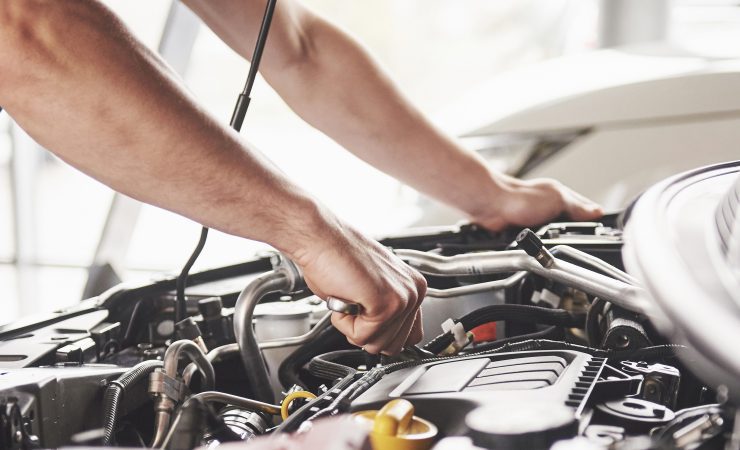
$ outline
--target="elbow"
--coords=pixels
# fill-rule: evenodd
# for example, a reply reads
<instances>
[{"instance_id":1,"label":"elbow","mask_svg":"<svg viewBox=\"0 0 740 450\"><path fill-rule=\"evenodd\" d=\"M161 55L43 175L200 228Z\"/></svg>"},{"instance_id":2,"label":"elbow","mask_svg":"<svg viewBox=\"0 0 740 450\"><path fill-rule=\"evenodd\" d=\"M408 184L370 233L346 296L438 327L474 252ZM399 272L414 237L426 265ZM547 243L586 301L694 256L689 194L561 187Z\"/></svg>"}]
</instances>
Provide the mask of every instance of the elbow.
<instances>
[{"instance_id":1,"label":"elbow","mask_svg":"<svg viewBox=\"0 0 740 450\"><path fill-rule=\"evenodd\" d=\"M68 33L65 14L74 14L73 8L66 2L47 2L36 0L13 1L9 0L0 0L0 91L3 101L15 91L17 87L26 85L36 79L33 74L47 73L61 62L56 52L63 45Z\"/></svg>"},{"instance_id":2,"label":"elbow","mask_svg":"<svg viewBox=\"0 0 740 450\"><path fill-rule=\"evenodd\" d=\"M287 45L280 51L272 53L280 57L277 66L281 72L292 71L302 72L314 65L319 61L320 56L318 48L321 37L323 24L321 19L309 12L304 10L294 11L292 21L292 26L288 28L289 34L286 39Z\"/></svg>"},{"instance_id":3,"label":"elbow","mask_svg":"<svg viewBox=\"0 0 740 450\"><path fill-rule=\"evenodd\" d=\"M44 8L39 7L38 2L32 0L19 2L7 0L0 0L0 74L0 83L7 80L15 71L23 70L18 66L39 53L37 48L39 44L47 13Z\"/></svg>"},{"instance_id":4,"label":"elbow","mask_svg":"<svg viewBox=\"0 0 740 450\"><path fill-rule=\"evenodd\" d=\"M319 55L317 49L317 42L320 41L320 27L310 21L309 23L303 25L296 30L296 33L294 49L288 63L289 66L304 66L316 61Z\"/></svg>"},{"instance_id":5,"label":"elbow","mask_svg":"<svg viewBox=\"0 0 740 450\"><path fill-rule=\"evenodd\" d=\"M8 0L0 0L0 44L0 48L3 52L7 52L22 45L31 43L37 39L36 37L39 31L42 27L48 8L41 7L38 2L33 0L17 2Z\"/></svg>"}]
</instances>

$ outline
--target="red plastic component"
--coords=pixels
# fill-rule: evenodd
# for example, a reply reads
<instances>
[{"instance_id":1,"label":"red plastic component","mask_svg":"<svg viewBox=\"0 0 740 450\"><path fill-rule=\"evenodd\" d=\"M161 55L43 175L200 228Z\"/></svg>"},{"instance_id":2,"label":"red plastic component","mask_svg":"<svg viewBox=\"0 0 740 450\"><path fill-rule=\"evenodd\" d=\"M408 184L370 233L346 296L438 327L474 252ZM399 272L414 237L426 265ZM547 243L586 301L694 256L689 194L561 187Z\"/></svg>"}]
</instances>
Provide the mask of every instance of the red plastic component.
<instances>
[{"instance_id":1,"label":"red plastic component","mask_svg":"<svg viewBox=\"0 0 740 450\"><path fill-rule=\"evenodd\" d=\"M487 324L481 325L471 330L474 337L473 342L477 343L495 341L497 336L496 329L496 322L492 322Z\"/></svg>"}]
</instances>

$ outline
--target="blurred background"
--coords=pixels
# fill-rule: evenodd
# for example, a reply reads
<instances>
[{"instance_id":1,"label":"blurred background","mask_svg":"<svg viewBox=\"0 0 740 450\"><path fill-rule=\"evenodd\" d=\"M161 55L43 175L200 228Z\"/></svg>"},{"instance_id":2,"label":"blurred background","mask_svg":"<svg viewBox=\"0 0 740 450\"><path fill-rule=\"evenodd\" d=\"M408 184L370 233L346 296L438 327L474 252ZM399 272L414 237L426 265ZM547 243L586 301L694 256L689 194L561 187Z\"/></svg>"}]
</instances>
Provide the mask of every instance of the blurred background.
<instances>
[{"instance_id":1,"label":"blurred background","mask_svg":"<svg viewBox=\"0 0 740 450\"><path fill-rule=\"evenodd\" d=\"M641 59L635 67L655 67L657 71L635 81L633 70L622 70L630 83L678 73L697 73L740 57L740 9L735 1L633 0L466 0L375 0L371 2L339 0L305 0L306 4L350 31L371 50L411 99L443 127L461 137L467 146L491 158L491 163L504 170L525 175L534 155L551 155L593 130L595 125L576 121L529 130L517 125L503 131L501 118L513 111L542 111L541 106L583 95L583 89L604 90L594 82L618 83L603 73L587 76L591 67L609 68L600 58L623 58L599 49L630 47ZM0 323L73 304L93 293L113 274L125 281L145 280L163 273L178 273L197 241L200 225L165 211L128 200L68 166L34 143L4 112L0 116L0 285L2 289ZM325 136L300 121L265 82L257 80L243 135L294 179L348 221L371 235L381 236L416 225L454 223L461 217L357 160ZM142 41L165 56L200 101L218 118L227 123L249 66L182 7L169 0L105 0ZM238 262L268 248L262 244L213 232L195 270ZM629 201L626 187L619 190L585 192L615 210ZM657 163L645 182L672 170ZM711 111L712 104L701 110L701 114L726 114L730 104ZM558 176L558 171L539 164L539 175ZM543 96L520 103L530 92L541 92ZM676 159L692 163L690 155L678 153ZM568 74L576 69L584 81ZM724 65L719 73L735 73Z\"/></svg>"}]
</instances>

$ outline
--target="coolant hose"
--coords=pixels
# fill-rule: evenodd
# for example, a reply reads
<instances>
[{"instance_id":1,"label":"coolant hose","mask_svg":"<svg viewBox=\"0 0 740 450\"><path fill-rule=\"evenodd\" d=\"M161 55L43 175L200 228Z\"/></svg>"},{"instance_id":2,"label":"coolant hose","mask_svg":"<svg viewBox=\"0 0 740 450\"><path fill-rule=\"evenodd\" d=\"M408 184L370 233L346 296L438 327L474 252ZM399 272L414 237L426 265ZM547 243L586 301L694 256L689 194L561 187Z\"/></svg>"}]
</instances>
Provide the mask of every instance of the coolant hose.
<instances>
[{"instance_id":1,"label":"coolant hose","mask_svg":"<svg viewBox=\"0 0 740 450\"><path fill-rule=\"evenodd\" d=\"M104 393L103 406L104 415L103 424L104 432L103 445L109 445L113 444L113 437L117 424L119 411L123 395L133 386L143 380L147 380L149 375L156 369L163 366L162 361L143 361L126 372L117 379L109 384Z\"/></svg>"},{"instance_id":2,"label":"coolant hose","mask_svg":"<svg viewBox=\"0 0 740 450\"><path fill-rule=\"evenodd\" d=\"M265 295L275 292L289 292L295 284L287 270L276 269L261 275L252 281L241 293L236 303L233 317L235 334L246 373L250 386L252 394L256 399L265 403L274 403L274 398L265 362L261 352L252 326L255 307Z\"/></svg>"}]
</instances>

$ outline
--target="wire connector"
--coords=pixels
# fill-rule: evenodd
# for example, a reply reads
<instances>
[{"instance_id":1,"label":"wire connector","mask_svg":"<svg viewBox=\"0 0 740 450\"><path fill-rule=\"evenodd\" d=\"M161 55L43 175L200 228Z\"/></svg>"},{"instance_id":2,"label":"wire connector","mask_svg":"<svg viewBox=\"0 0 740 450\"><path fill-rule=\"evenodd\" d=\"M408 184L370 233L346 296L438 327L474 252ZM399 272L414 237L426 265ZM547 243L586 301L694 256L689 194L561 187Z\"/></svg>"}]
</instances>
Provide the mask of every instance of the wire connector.
<instances>
[{"instance_id":1,"label":"wire connector","mask_svg":"<svg viewBox=\"0 0 740 450\"><path fill-rule=\"evenodd\" d=\"M442 323L442 328L445 333L450 333L453 338L453 342L441 353L444 355L454 355L472 342L472 334L467 332L466 331L462 323L456 322L452 319L448 319Z\"/></svg>"}]
</instances>

